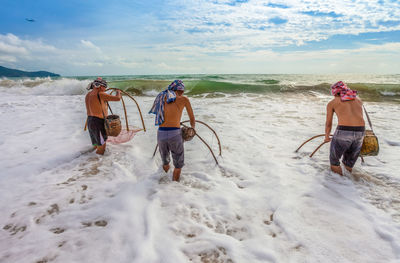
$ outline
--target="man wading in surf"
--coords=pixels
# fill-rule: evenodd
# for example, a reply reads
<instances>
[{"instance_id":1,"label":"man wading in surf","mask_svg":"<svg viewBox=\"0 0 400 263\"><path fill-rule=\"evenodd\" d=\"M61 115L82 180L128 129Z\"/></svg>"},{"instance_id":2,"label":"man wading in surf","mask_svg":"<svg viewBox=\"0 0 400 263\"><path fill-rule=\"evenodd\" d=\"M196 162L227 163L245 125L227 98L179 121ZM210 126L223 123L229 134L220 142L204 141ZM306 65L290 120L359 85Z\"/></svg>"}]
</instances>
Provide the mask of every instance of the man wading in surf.
<instances>
[{"instance_id":1,"label":"man wading in surf","mask_svg":"<svg viewBox=\"0 0 400 263\"><path fill-rule=\"evenodd\" d=\"M357 97L357 92L350 89L341 80L331 86L332 95L336 97L330 101L327 106L327 110L325 130L325 142L331 141L330 150L330 158L331 170L336 173L343 175L339 160L343 156L342 162L347 170L351 172L354 165L360 153L363 141L365 130L365 125L363 117L362 102ZM329 136L332 128L333 113L336 113L338 120L338 126L331 140Z\"/></svg>"},{"instance_id":2,"label":"man wading in surf","mask_svg":"<svg viewBox=\"0 0 400 263\"><path fill-rule=\"evenodd\" d=\"M156 114L155 121L155 125L159 125L157 137L160 155L163 163L163 168L165 172L168 172L170 165L170 151L172 155L174 167L173 176L173 181L179 181L181 170L184 165L184 151L183 140L180 127L180 122L183 110L185 107L190 119L190 124L192 128L195 128L195 119L189 99L183 95L185 87L181 80L175 80L170 84L166 90L158 94L149 113Z\"/></svg>"},{"instance_id":3,"label":"man wading in surf","mask_svg":"<svg viewBox=\"0 0 400 263\"><path fill-rule=\"evenodd\" d=\"M87 119L87 124L92 144L95 148L97 154L103 155L105 151L106 147L107 136L105 128L105 119L108 115L107 101L119 101L121 97L120 91L117 91L116 96L109 95L105 91L107 87L107 82L101 78L98 78L92 82L88 88L89 89L93 89L86 96L85 100L88 118Z\"/></svg>"}]
</instances>

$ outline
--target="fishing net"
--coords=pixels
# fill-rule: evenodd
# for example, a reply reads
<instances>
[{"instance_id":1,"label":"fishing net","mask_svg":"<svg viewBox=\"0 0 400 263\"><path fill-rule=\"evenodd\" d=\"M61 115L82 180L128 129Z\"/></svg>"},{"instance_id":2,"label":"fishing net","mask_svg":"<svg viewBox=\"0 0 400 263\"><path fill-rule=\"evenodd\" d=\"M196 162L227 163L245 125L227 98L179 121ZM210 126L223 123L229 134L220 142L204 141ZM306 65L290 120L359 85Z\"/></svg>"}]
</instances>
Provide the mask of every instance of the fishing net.
<instances>
[{"instance_id":1,"label":"fishing net","mask_svg":"<svg viewBox=\"0 0 400 263\"><path fill-rule=\"evenodd\" d=\"M116 144L126 143L127 142L131 140L136 134L142 130L143 130L142 128L134 127L129 127L129 131L125 128L122 129L119 135L115 137L111 136L108 136L107 143Z\"/></svg>"}]
</instances>

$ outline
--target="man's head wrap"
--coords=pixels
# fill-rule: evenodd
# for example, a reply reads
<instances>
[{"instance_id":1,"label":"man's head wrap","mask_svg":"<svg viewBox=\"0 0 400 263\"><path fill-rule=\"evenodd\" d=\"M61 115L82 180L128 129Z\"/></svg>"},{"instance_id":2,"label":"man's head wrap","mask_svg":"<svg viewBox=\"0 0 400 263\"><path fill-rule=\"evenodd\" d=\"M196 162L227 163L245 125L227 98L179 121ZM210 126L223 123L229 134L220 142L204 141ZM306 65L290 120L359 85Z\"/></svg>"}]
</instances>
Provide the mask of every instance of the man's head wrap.
<instances>
[{"instance_id":1,"label":"man's head wrap","mask_svg":"<svg viewBox=\"0 0 400 263\"><path fill-rule=\"evenodd\" d=\"M339 81L332 85L331 88L332 95L335 96L338 94L340 95L341 99L341 101L348 101L353 100L355 99L357 95L357 91L349 89L346 84L341 81Z\"/></svg>"},{"instance_id":2,"label":"man's head wrap","mask_svg":"<svg viewBox=\"0 0 400 263\"><path fill-rule=\"evenodd\" d=\"M106 80L105 80L100 77L97 78L97 79L93 81L90 88L98 88L102 86L105 86L103 87L107 88L107 84Z\"/></svg>"},{"instance_id":3,"label":"man's head wrap","mask_svg":"<svg viewBox=\"0 0 400 263\"><path fill-rule=\"evenodd\" d=\"M168 86L168 90L177 91L184 91L185 89L185 87L182 81L183 80L175 80Z\"/></svg>"}]
</instances>

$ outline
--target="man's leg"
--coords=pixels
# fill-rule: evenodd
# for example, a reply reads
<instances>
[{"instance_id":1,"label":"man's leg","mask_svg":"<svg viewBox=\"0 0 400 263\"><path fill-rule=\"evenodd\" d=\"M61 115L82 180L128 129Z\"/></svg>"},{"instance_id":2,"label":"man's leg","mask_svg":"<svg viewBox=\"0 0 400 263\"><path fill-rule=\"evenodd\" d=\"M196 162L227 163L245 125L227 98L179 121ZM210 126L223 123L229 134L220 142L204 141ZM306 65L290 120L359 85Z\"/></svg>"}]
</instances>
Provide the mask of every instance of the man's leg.
<instances>
[{"instance_id":1,"label":"man's leg","mask_svg":"<svg viewBox=\"0 0 400 263\"><path fill-rule=\"evenodd\" d=\"M181 172L181 168L175 168L173 172L173 181L179 181Z\"/></svg>"},{"instance_id":2,"label":"man's leg","mask_svg":"<svg viewBox=\"0 0 400 263\"><path fill-rule=\"evenodd\" d=\"M351 173L354 166L356 162L360 155L360 152L362 147L364 135L364 132L355 132L354 138L355 137L356 137L351 146L343 155L343 159L342 162L347 170Z\"/></svg>"},{"instance_id":3,"label":"man's leg","mask_svg":"<svg viewBox=\"0 0 400 263\"><path fill-rule=\"evenodd\" d=\"M164 171L167 173L169 171L170 167L169 163L170 161L170 154L169 150L168 141L166 140L158 140L159 151L163 164L162 166Z\"/></svg>"},{"instance_id":4,"label":"man's leg","mask_svg":"<svg viewBox=\"0 0 400 263\"><path fill-rule=\"evenodd\" d=\"M331 167L330 165L332 171L342 176L343 176L342 170L340 166L331 165ZM346 168L347 170L347 167Z\"/></svg>"},{"instance_id":5,"label":"man's leg","mask_svg":"<svg viewBox=\"0 0 400 263\"><path fill-rule=\"evenodd\" d=\"M178 135L170 140L170 147L173 159L173 163L175 168L173 172L173 181L179 181L182 168L184 165L184 151L183 140L181 135Z\"/></svg>"},{"instance_id":6,"label":"man's leg","mask_svg":"<svg viewBox=\"0 0 400 263\"><path fill-rule=\"evenodd\" d=\"M340 164L340 159L347 148L350 146L348 140L345 139L347 138L342 138L346 135L345 131L337 130L334 135L331 141L330 150L330 157L329 155L330 163L330 167L332 171L342 176L343 176L343 172L341 167Z\"/></svg>"},{"instance_id":7,"label":"man's leg","mask_svg":"<svg viewBox=\"0 0 400 263\"><path fill-rule=\"evenodd\" d=\"M97 147L96 154L103 155L104 155L104 154L106 147L106 143L102 144L104 145L98 146Z\"/></svg>"},{"instance_id":8,"label":"man's leg","mask_svg":"<svg viewBox=\"0 0 400 263\"><path fill-rule=\"evenodd\" d=\"M168 170L169 172L170 166L168 163L167 165L163 165L163 169L167 174Z\"/></svg>"}]
</instances>

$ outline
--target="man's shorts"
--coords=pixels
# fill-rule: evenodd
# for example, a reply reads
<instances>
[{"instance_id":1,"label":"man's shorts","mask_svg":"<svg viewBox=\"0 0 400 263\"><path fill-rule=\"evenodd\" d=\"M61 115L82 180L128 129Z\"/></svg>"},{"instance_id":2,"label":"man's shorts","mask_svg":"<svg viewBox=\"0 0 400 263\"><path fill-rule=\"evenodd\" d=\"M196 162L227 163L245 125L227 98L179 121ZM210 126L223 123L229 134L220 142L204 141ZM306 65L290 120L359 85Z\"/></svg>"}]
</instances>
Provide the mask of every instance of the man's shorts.
<instances>
[{"instance_id":1,"label":"man's shorts","mask_svg":"<svg viewBox=\"0 0 400 263\"><path fill-rule=\"evenodd\" d=\"M106 141L107 140L107 136L106 131L104 125L104 119L92 116L88 116L88 118L87 123L90 136L93 146L99 146L103 145Z\"/></svg>"},{"instance_id":2,"label":"man's shorts","mask_svg":"<svg viewBox=\"0 0 400 263\"><path fill-rule=\"evenodd\" d=\"M355 127L351 126L338 126L333 136L330 147L330 164L336 166L340 165L339 159L343 156L342 163L348 167L352 168L356 162L359 156L363 142L365 130L365 126L359 126Z\"/></svg>"},{"instance_id":3,"label":"man's shorts","mask_svg":"<svg viewBox=\"0 0 400 263\"><path fill-rule=\"evenodd\" d=\"M158 131L157 138L160 154L164 166L170 163L170 153L172 153L173 163L175 168L182 168L184 165L184 152L183 139L181 134L181 130L178 128L174 129L174 128L164 130L161 126Z\"/></svg>"}]
</instances>

